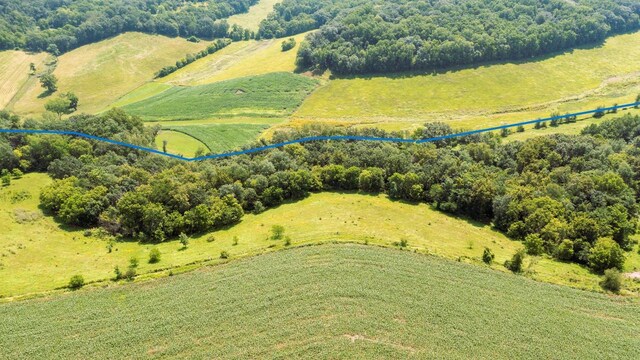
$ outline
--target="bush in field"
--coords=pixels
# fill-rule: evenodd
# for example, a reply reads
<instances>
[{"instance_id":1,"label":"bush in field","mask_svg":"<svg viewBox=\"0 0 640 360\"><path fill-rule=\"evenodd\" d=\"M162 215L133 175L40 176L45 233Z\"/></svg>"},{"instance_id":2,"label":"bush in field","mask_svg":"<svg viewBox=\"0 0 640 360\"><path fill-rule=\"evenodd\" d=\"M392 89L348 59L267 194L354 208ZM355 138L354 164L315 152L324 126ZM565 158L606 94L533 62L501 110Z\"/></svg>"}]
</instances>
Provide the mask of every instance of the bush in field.
<instances>
[{"instance_id":1,"label":"bush in field","mask_svg":"<svg viewBox=\"0 0 640 360\"><path fill-rule=\"evenodd\" d=\"M296 46L296 41L294 38L290 38L284 41L283 41L281 46L282 48L283 53L292 49Z\"/></svg>"},{"instance_id":2,"label":"bush in field","mask_svg":"<svg viewBox=\"0 0 640 360\"><path fill-rule=\"evenodd\" d=\"M158 263L160 261L161 255L160 251L156 248L152 248L150 251L149 255L149 259L148 262L152 264Z\"/></svg>"},{"instance_id":3,"label":"bush in field","mask_svg":"<svg viewBox=\"0 0 640 360\"><path fill-rule=\"evenodd\" d=\"M533 256L537 256L541 255L544 251L544 246L543 248L544 243L540 235L536 234L531 234L526 237L524 242L526 253Z\"/></svg>"},{"instance_id":4,"label":"bush in field","mask_svg":"<svg viewBox=\"0 0 640 360\"><path fill-rule=\"evenodd\" d=\"M273 225L271 229L271 239L274 240L278 240L282 239L285 231L285 229L283 226L279 225Z\"/></svg>"},{"instance_id":5,"label":"bush in field","mask_svg":"<svg viewBox=\"0 0 640 360\"><path fill-rule=\"evenodd\" d=\"M229 254L228 252L223 250L222 252L221 250L220 258L223 259L228 259L230 255Z\"/></svg>"},{"instance_id":6,"label":"bush in field","mask_svg":"<svg viewBox=\"0 0 640 360\"><path fill-rule=\"evenodd\" d=\"M83 276L79 275L74 275L70 280L68 285L69 289L76 290L82 288L85 284L85 282Z\"/></svg>"},{"instance_id":7,"label":"bush in field","mask_svg":"<svg viewBox=\"0 0 640 360\"><path fill-rule=\"evenodd\" d=\"M190 240L188 236L184 233L180 233L179 238L179 240L184 250L185 249L187 248L189 244L189 240Z\"/></svg>"},{"instance_id":8,"label":"bush in field","mask_svg":"<svg viewBox=\"0 0 640 360\"><path fill-rule=\"evenodd\" d=\"M606 290L616 293L620 291L622 284L623 280L622 275L618 269L614 268L605 270L603 279L600 283L601 287Z\"/></svg>"},{"instance_id":9,"label":"bush in field","mask_svg":"<svg viewBox=\"0 0 640 360\"><path fill-rule=\"evenodd\" d=\"M485 247L482 257L483 262L487 264L491 264L495 258L495 256L491 250L489 248Z\"/></svg>"},{"instance_id":10,"label":"bush in field","mask_svg":"<svg viewBox=\"0 0 640 360\"><path fill-rule=\"evenodd\" d=\"M606 269L616 268L621 270L624 264L625 258L623 251L619 245L614 240L603 238L596 241L595 245L591 249L588 256L588 261L589 265L594 271L602 273Z\"/></svg>"},{"instance_id":11,"label":"bush in field","mask_svg":"<svg viewBox=\"0 0 640 360\"><path fill-rule=\"evenodd\" d=\"M514 254L511 260L507 260L504 265L506 268L515 273L521 273L523 270L523 263L525 255L525 250L521 249Z\"/></svg>"}]
</instances>

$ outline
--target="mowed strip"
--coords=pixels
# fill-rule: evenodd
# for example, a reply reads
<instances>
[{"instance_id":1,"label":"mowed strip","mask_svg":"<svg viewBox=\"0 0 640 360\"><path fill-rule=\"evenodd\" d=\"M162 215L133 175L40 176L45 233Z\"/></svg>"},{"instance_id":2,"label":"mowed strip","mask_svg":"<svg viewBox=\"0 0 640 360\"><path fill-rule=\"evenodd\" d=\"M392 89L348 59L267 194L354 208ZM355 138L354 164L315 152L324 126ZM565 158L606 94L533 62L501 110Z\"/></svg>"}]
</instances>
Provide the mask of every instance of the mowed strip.
<instances>
[{"instance_id":1,"label":"mowed strip","mask_svg":"<svg viewBox=\"0 0 640 360\"><path fill-rule=\"evenodd\" d=\"M217 359L304 358L338 358L361 359L383 358L452 359L524 359L543 358L566 359L635 359L640 347L640 315L635 301L534 282L522 277L406 251L351 245L325 245L277 252L148 283L77 292L69 295L0 305L0 346L5 357L84 359L89 358L210 358L213 353Z\"/></svg>"},{"instance_id":2,"label":"mowed strip","mask_svg":"<svg viewBox=\"0 0 640 360\"><path fill-rule=\"evenodd\" d=\"M10 50L0 52L0 110L5 108L26 84L30 77L30 63L36 64L36 70L42 70L43 63L47 55L46 53L30 54L20 51L16 51Z\"/></svg>"},{"instance_id":3,"label":"mowed strip","mask_svg":"<svg viewBox=\"0 0 640 360\"><path fill-rule=\"evenodd\" d=\"M189 120L208 119L218 117L279 117L286 116L294 112L302 102L318 86L318 81L305 76L288 73L273 73L265 75L241 78L212 84L188 87L173 87L147 99L121 107L126 111L149 121L174 120Z\"/></svg>"}]
</instances>

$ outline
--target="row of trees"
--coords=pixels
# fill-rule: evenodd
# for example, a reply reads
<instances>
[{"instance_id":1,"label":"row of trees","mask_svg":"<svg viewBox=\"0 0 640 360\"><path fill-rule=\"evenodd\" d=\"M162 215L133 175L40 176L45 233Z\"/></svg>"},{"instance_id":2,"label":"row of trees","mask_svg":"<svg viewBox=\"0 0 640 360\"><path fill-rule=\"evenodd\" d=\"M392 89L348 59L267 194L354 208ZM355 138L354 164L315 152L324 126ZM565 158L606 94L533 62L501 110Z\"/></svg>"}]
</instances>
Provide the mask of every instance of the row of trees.
<instances>
[{"instance_id":1,"label":"row of trees","mask_svg":"<svg viewBox=\"0 0 640 360\"><path fill-rule=\"evenodd\" d=\"M310 34L298 53L298 65L304 68L329 69L335 73L348 74L418 70L424 70L489 61L523 59L600 41L610 34L624 32L640 28L640 4L632 0L615 1L611 0L599 1L582 0L576 1L555 0L547 1L485 0L469 0L448 2L419 0L340 0L285 0L261 25L259 33L261 37L280 37L320 27L320 31Z\"/></svg>"},{"instance_id":2,"label":"row of trees","mask_svg":"<svg viewBox=\"0 0 640 360\"><path fill-rule=\"evenodd\" d=\"M42 205L65 223L82 226L101 226L112 234L157 242L185 233L190 234L220 228L239 221L245 212L260 212L289 200L303 198L312 192L327 190L359 191L369 193L387 193L391 198L431 204L442 211L490 223L513 238L523 241L528 254L547 254L561 260L582 263L597 271L622 266L625 251L632 248L631 235L636 232L640 189L640 117L626 116L588 127L581 136L555 135L502 144L499 135L478 135L426 145L361 142L315 142L291 145L261 153L202 163L185 163L93 141L55 136L2 135L0 143L1 166L7 170L18 168L24 171L46 170L57 180L42 192ZM140 120L116 109L101 116L77 116L44 124L28 120L24 127L74 130L151 147L157 130L145 128ZM317 135L335 135L400 136L377 130L347 130L315 125L296 131L276 134L274 141ZM452 131L446 124L429 124L415 131L414 137L429 137ZM3 112L1 127L20 127L20 121Z\"/></svg>"},{"instance_id":3,"label":"row of trees","mask_svg":"<svg viewBox=\"0 0 640 360\"><path fill-rule=\"evenodd\" d=\"M181 68L188 65L197 60L212 54L226 47L231 43L231 39L219 39L210 45L205 49L201 51L196 54L189 54L184 58L180 60L176 61L176 65L166 66L164 67L155 74L155 78L160 78L165 77L176 71Z\"/></svg>"},{"instance_id":4,"label":"row of trees","mask_svg":"<svg viewBox=\"0 0 640 360\"><path fill-rule=\"evenodd\" d=\"M7 0L0 2L0 49L22 48L33 51L48 51L56 55L86 44L94 42L128 31L138 31L169 36L194 37L209 39L226 37L238 40L247 37L252 37L252 33L237 26L231 26L223 19L235 14L247 12L250 6L256 4L259 0L126 0L104 1L83 0L65 1L37 0L24 1L20 0Z\"/></svg>"}]
</instances>

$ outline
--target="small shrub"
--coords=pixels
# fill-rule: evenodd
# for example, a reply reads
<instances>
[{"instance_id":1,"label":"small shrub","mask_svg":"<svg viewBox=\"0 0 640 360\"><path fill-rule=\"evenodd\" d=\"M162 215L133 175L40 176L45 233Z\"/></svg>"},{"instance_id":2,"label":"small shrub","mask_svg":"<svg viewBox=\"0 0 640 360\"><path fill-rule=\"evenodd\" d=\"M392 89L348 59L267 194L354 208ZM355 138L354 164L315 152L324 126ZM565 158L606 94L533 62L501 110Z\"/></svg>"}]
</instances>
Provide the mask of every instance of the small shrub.
<instances>
[{"instance_id":1,"label":"small shrub","mask_svg":"<svg viewBox=\"0 0 640 360\"><path fill-rule=\"evenodd\" d=\"M283 226L279 225L273 225L271 229L271 239L274 240L278 240L282 239L283 235L284 235L285 229Z\"/></svg>"},{"instance_id":2,"label":"small shrub","mask_svg":"<svg viewBox=\"0 0 640 360\"><path fill-rule=\"evenodd\" d=\"M236 236L234 236L232 241L232 245L235 246L237 246L239 242L239 238Z\"/></svg>"},{"instance_id":3,"label":"small shrub","mask_svg":"<svg viewBox=\"0 0 640 360\"><path fill-rule=\"evenodd\" d=\"M180 233L179 238L179 240L184 250L185 249L187 248L189 244L189 240L190 240L188 236L184 233Z\"/></svg>"},{"instance_id":4,"label":"small shrub","mask_svg":"<svg viewBox=\"0 0 640 360\"><path fill-rule=\"evenodd\" d=\"M521 249L516 252L513 256L511 260L507 260L504 265L506 268L515 273L521 273L523 270L523 263L525 255L525 253L524 249Z\"/></svg>"},{"instance_id":5,"label":"small shrub","mask_svg":"<svg viewBox=\"0 0 640 360\"><path fill-rule=\"evenodd\" d=\"M209 236L208 238L207 236L206 242L211 243L211 242L215 242L215 240L216 240L214 236Z\"/></svg>"},{"instance_id":6,"label":"small shrub","mask_svg":"<svg viewBox=\"0 0 640 360\"><path fill-rule=\"evenodd\" d=\"M392 244L401 248L405 248L408 247L408 240L406 239L402 239L398 242L395 242Z\"/></svg>"},{"instance_id":7,"label":"small shrub","mask_svg":"<svg viewBox=\"0 0 640 360\"><path fill-rule=\"evenodd\" d=\"M82 288L85 284L84 278L80 275L75 275L71 277L71 278L68 285L69 289L76 290Z\"/></svg>"},{"instance_id":8,"label":"small shrub","mask_svg":"<svg viewBox=\"0 0 640 360\"><path fill-rule=\"evenodd\" d=\"M3 186L9 186L11 183L11 176L9 175L5 175L1 177L1 182Z\"/></svg>"},{"instance_id":9,"label":"small shrub","mask_svg":"<svg viewBox=\"0 0 640 360\"><path fill-rule=\"evenodd\" d=\"M616 293L620 291L622 284L623 280L622 275L618 269L614 268L605 270L603 279L600 283L601 287L606 290Z\"/></svg>"},{"instance_id":10,"label":"small shrub","mask_svg":"<svg viewBox=\"0 0 640 360\"><path fill-rule=\"evenodd\" d=\"M557 247L554 255L558 260L567 261L572 260L574 256L574 245L573 241L566 239L564 240L563 240L561 244Z\"/></svg>"},{"instance_id":11,"label":"small shrub","mask_svg":"<svg viewBox=\"0 0 640 360\"><path fill-rule=\"evenodd\" d=\"M284 240L285 240L284 244L285 246L289 246L291 245L291 241L290 237L286 236Z\"/></svg>"},{"instance_id":12,"label":"small shrub","mask_svg":"<svg viewBox=\"0 0 640 360\"><path fill-rule=\"evenodd\" d=\"M124 274L124 278L130 281L133 281L137 274L136 268L130 266Z\"/></svg>"},{"instance_id":13,"label":"small shrub","mask_svg":"<svg viewBox=\"0 0 640 360\"><path fill-rule=\"evenodd\" d=\"M599 106L596 110L596 111L593 116L593 117L597 119L601 118L605 116L604 108L601 106Z\"/></svg>"},{"instance_id":14,"label":"small shrub","mask_svg":"<svg viewBox=\"0 0 640 360\"><path fill-rule=\"evenodd\" d=\"M537 234L530 234L525 237L524 244L526 251L526 253L533 256L537 256L541 255L544 251L544 243L541 237Z\"/></svg>"},{"instance_id":15,"label":"small shrub","mask_svg":"<svg viewBox=\"0 0 640 360\"><path fill-rule=\"evenodd\" d=\"M297 44L295 39L294 38L290 38L284 41L283 40L281 47L282 47L282 51L285 52L290 50L294 48L296 45Z\"/></svg>"},{"instance_id":16,"label":"small shrub","mask_svg":"<svg viewBox=\"0 0 640 360\"><path fill-rule=\"evenodd\" d=\"M19 169L18 168L14 168L12 171L12 176L17 179L19 179L24 175L23 172Z\"/></svg>"},{"instance_id":17,"label":"small shrub","mask_svg":"<svg viewBox=\"0 0 640 360\"><path fill-rule=\"evenodd\" d=\"M114 280L120 280L124 278L124 275L120 269L119 266L115 266L114 270L115 276Z\"/></svg>"},{"instance_id":18,"label":"small shrub","mask_svg":"<svg viewBox=\"0 0 640 360\"><path fill-rule=\"evenodd\" d=\"M228 252L223 250L222 252L221 250L220 257L222 259L228 259L230 255L229 254Z\"/></svg>"},{"instance_id":19,"label":"small shrub","mask_svg":"<svg viewBox=\"0 0 640 360\"><path fill-rule=\"evenodd\" d=\"M129 261L129 267L133 268L137 268L139 264L139 261L137 257L133 256L132 256Z\"/></svg>"},{"instance_id":20,"label":"small shrub","mask_svg":"<svg viewBox=\"0 0 640 360\"><path fill-rule=\"evenodd\" d=\"M524 132L525 132L525 127L521 125L517 127L517 132L521 133Z\"/></svg>"},{"instance_id":21,"label":"small shrub","mask_svg":"<svg viewBox=\"0 0 640 360\"><path fill-rule=\"evenodd\" d=\"M482 257L483 262L490 265L493 261L495 259L495 255L494 254L489 248L485 247Z\"/></svg>"},{"instance_id":22,"label":"small shrub","mask_svg":"<svg viewBox=\"0 0 640 360\"><path fill-rule=\"evenodd\" d=\"M152 248L150 251L149 255L149 259L148 261L150 264L154 264L159 262L161 257L161 255L160 251L156 248Z\"/></svg>"}]
</instances>

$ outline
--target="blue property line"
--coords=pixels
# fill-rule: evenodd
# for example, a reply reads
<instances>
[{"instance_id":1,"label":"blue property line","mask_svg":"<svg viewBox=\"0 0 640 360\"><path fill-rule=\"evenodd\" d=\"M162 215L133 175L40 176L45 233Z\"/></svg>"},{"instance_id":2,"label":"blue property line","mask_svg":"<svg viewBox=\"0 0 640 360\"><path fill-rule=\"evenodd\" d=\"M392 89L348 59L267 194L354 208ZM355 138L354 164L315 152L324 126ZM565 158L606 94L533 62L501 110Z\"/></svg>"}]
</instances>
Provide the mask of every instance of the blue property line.
<instances>
[{"instance_id":1,"label":"blue property line","mask_svg":"<svg viewBox=\"0 0 640 360\"><path fill-rule=\"evenodd\" d=\"M64 135L75 136L105 142L111 144L151 153L189 162L223 158L259 152L288 145L316 141L324 141L331 140L346 141L350 140L361 141L372 141L402 143L413 143L418 144L434 142L484 133L521 126L528 125L586 115L632 107L640 106L640 102L627 104L556 116L482 129L457 133L435 137L422 139L388 138L344 135L346 136L321 136L307 137L250 149L232 152L208 155L199 157L191 158L186 157L132 144L73 131L53 130L6 129L0 129L0 133L6 133L56 135Z\"/></svg>"}]
</instances>

